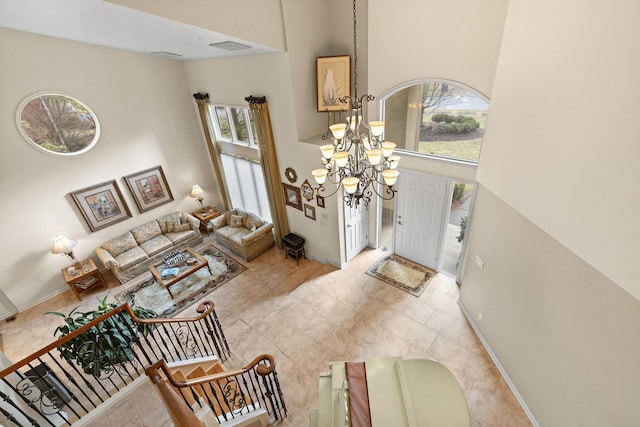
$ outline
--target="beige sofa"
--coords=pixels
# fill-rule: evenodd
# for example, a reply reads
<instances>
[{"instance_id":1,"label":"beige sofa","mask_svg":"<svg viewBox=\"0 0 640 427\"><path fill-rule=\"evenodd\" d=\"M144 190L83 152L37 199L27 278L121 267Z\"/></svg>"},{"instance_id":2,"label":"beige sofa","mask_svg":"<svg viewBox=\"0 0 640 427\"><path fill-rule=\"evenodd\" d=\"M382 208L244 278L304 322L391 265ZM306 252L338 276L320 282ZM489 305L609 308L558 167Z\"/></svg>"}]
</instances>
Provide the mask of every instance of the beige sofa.
<instances>
[{"instance_id":1,"label":"beige sofa","mask_svg":"<svg viewBox=\"0 0 640 427\"><path fill-rule=\"evenodd\" d=\"M252 213L236 209L237 210L228 211L209 222L210 228L214 230L214 234L218 243L226 247L246 261L251 261L270 248L275 244L272 230L273 224L264 220Z\"/></svg>"},{"instance_id":2,"label":"beige sofa","mask_svg":"<svg viewBox=\"0 0 640 427\"><path fill-rule=\"evenodd\" d=\"M147 270L152 264L162 259L164 255L173 250L184 247L197 245L203 241L199 228L200 223L198 219L185 212L176 212L164 216L136 227L127 232L104 243L96 249L96 254L106 268L110 269L122 284Z\"/></svg>"}]
</instances>

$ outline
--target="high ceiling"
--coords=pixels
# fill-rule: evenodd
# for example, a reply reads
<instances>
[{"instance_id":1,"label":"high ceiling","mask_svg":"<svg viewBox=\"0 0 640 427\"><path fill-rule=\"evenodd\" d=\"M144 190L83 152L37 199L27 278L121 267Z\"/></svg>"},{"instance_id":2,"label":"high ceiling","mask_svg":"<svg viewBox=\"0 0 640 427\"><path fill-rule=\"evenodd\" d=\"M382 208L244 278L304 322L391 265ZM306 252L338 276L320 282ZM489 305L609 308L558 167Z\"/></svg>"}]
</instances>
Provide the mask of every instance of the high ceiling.
<instances>
[{"instance_id":1,"label":"high ceiling","mask_svg":"<svg viewBox=\"0 0 640 427\"><path fill-rule=\"evenodd\" d=\"M187 60L270 53L277 52L274 49L231 37L223 34L174 21L100 0L0 0L0 27L23 31L146 54L157 52L156 55L178 60ZM209 45L229 41L239 43L251 48L239 50L227 50Z\"/></svg>"}]
</instances>

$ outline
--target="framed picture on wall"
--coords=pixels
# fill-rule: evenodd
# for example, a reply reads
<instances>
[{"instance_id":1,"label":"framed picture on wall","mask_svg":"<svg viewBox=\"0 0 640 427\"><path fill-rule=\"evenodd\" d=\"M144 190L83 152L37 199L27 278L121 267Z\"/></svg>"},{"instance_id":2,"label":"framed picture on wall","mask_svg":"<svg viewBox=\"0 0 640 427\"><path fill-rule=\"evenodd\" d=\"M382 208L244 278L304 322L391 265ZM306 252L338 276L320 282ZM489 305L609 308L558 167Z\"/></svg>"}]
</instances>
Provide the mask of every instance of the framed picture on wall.
<instances>
[{"instance_id":1,"label":"framed picture on wall","mask_svg":"<svg viewBox=\"0 0 640 427\"><path fill-rule=\"evenodd\" d=\"M154 166L154 167L123 177L132 195L140 213L142 213L174 200L169 186L161 166Z\"/></svg>"},{"instance_id":2,"label":"framed picture on wall","mask_svg":"<svg viewBox=\"0 0 640 427\"><path fill-rule=\"evenodd\" d=\"M287 205L291 206L299 210L302 210L302 204L301 193L300 188L284 183L282 183L284 192L286 206Z\"/></svg>"},{"instance_id":3,"label":"framed picture on wall","mask_svg":"<svg viewBox=\"0 0 640 427\"><path fill-rule=\"evenodd\" d=\"M318 207L325 208L325 198L319 195L317 195L316 198L316 200Z\"/></svg>"},{"instance_id":4,"label":"framed picture on wall","mask_svg":"<svg viewBox=\"0 0 640 427\"><path fill-rule=\"evenodd\" d=\"M79 210L86 222L92 232L106 227L131 217L130 211L124 200L115 180L112 180L89 187L78 190L70 193Z\"/></svg>"},{"instance_id":5,"label":"framed picture on wall","mask_svg":"<svg viewBox=\"0 0 640 427\"><path fill-rule=\"evenodd\" d=\"M315 207L312 206L308 204L304 204L304 211L305 217L306 217L315 221L316 219L316 214Z\"/></svg>"},{"instance_id":6,"label":"framed picture on wall","mask_svg":"<svg viewBox=\"0 0 640 427\"><path fill-rule=\"evenodd\" d=\"M317 110L321 112L342 111L347 111L349 108L349 103L344 103L339 100L342 97L350 95L351 83L351 63L349 54L342 56L320 57L316 59L317 71Z\"/></svg>"}]
</instances>

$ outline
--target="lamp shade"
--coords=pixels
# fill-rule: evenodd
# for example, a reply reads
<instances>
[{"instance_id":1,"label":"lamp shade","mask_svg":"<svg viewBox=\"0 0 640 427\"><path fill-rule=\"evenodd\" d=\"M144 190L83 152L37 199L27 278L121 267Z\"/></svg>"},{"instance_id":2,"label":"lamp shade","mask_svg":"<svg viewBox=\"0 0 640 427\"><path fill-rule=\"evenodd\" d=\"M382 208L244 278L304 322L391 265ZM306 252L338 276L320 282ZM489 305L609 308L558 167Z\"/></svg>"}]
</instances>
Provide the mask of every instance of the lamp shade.
<instances>
[{"instance_id":1,"label":"lamp shade","mask_svg":"<svg viewBox=\"0 0 640 427\"><path fill-rule=\"evenodd\" d=\"M347 193L352 194L356 192L358 186L358 182L359 182L358 178L352 177L348 177L342 180L342 182Z\"/></svg>"},{"instance_id":2,"label":"lamp shade","mask_svg":"<svg viewBox=\"0 0 640 427\"><path fill-rule=\"evenodd\" d=\"M199 185L195 184L197 185L193 185L192 189L189 195L189 197L194 198L200 198L203 196L204 192Z\"/></svg>"},{"instance_id":3,"label":"lamp shade","mask_svg":"<svg viewBox=\"0 0 640 427\"><path fill-rule=\"evenodd\" d=\"M51 252L53 254L64 254L72 250L77 244L77 240L72 240L65 237L57 235L54 239L54 243Z\"/></svg>"},{"instance_id":4,"label":"lamp shade","mask_svg":"<svg viewBox=\"0 0 640 427\"><path fill-rule=\"evenodd\" d=\"M320 146L319 148L322 153L323 157L326 159L331 159L333 155L334 151L334 146L332 145L322 145L324 146Z\"/></svg>"},{"instance_id":5,"label":"lamp shade","mask_svg":"<svg viewBox=\"0 0 640 427\"><path fill-rule=\"evenodd\" d=\"M343 138L344 137L347 125L343 123L339 123L329 126L330 131L331 131L334 138L339 140Z\"/></svg>"},{"instance_id":6,"label":"lamp shade","mask_svg":"<svg viewBox=\"0 0 640 427\"><path fill-rule=\"evenodd\" d=\"M314 169L312 172L312 176L313 175L315 180L319 185L323 184L326 180L326 179L328 172L326 169L322 168L318 169Z\"/></svg>"},{"instance_id":7,"label":"lamp shade","mask_svg":"<svg viewBox=\"0 0 640 427\"><path fill-rule=\"evenodd\" d=\"M401 157L397 155L392 155L388 158L390 170L391 169L397 169L399 161L400 161Z\"/></svg>"},{"instance_id":8,"label":"lamp shade","mask_svg":"<svg viewBox=\"0 0 640 427\"><path fill-rule=\"evenodd\" d=\"M382 149L382 153L383 157L387 158L392 155L393 151L396 147L396 144L392 142L387 141L383 141L381 145Z\"/></svg>"},{"instance_id":9,"label":"lamp shade","mask_svg":"<svg viewBox=\"0 0 640 427\"><path fill-rule=\"evenodd\" d=\"M391 186L393 186L395 183L399 174L399 171L395 170L388 169L381 172L386 185Z\"/></svg>"},{"instance_id":10,"label":"lamp shade","mask_svg":"<svg viewBox=\"0 0 640 427\"><path fill-rule=\"evenodd\" d=\"M385 126L386 123L383 121L372 121L368 123L371 130L371 133L375 136L379 136L383 133Z\"/></svg>"},{"instance_id":11,"label":"lamp shade","mask_svg":"<svg viewBox=\"0 0 640 427\"><path fill-rule=\"evenodd\" d=\"M370 164L374 166L378 165L380 163L382 154L382 150L378 149L372 149L370 150L366 150L365 152L368 158Z\"/></svg>"},{"instance_id":12,"label":"lamp shade","mask_svg":"<svg viewBox=\"0 0 640 427\"><path fill-rule=\"evenodd\" d=\"M333 157L335 161L337 166L342 168L346 166L348 162L349 153L346 151L341 151L334 153Z\"/></svg>"}]
</instances>

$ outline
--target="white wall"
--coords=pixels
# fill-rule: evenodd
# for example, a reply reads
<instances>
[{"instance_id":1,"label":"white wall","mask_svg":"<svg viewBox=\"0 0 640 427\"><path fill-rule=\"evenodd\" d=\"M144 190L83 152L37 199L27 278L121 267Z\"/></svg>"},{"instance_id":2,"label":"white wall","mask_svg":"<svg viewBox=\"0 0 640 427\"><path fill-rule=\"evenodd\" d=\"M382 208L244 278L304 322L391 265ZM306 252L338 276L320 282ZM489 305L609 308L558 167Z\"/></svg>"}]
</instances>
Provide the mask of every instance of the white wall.
<instances>
[{"instance_id":1,"label":"white wall","mask_svg":"<svg viewBox=\"0 0 640 427\"><path fill-rule=\"evenodd\" d=\"M0 288L21 310L54 294L68 289L59 271L69 263L65 256L49 254L54 237L57 233L79 240L75 252L79 259L94 255L94 249L103 242L135 226L171 211L181 209L193 212L198 204L187 196L193 183L199 183L207 193L214 194L215 183L204 145L181 63L153 57L9 30L0 29L0 56L11 60L3 61L0 82L0 189L2 196L0 219L5 242L0 250L3 270ZM14 118L19 102L28 95L43 90L55 90L80 99L92 108L100 121L102 132L97 145L87 153L72 157L58 157L46 154L28 145L18 131ZM134 217L92 233L67 193L111 179L116 180ZM156 165L162 165L175 200L143 214L139 212L121 177Z\"/></svg>"},{"instance_id":2,"label":"white wall","mask_svg":"<svg viewBox=\"0 0 640 427\"><path fill-rule=\"evenodd\" d=\"M636 190L640 179L640 129L637 125L637 101L640 97L640 25L640 3L621 0L595 2L542 0L534 3L521 0L511 0L478 174L478 181L635 297L640 299L640 283L634 268L640 249L640 223L636 219L640 204L640 193Z\"/></svg>"}]
</instances>

